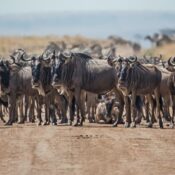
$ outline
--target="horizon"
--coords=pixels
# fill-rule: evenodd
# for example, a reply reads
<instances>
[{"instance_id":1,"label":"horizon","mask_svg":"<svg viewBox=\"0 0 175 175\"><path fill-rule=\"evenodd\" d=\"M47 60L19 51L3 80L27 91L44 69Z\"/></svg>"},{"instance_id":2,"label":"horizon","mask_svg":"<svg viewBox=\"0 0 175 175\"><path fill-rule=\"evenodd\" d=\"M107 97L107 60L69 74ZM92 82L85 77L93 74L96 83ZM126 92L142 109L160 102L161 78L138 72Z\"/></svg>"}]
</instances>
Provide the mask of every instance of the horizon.
<instances>
[{"instance_id":1,"label":"horizon","mask_svg":"<svg viewBox=\"0 0 175 175\"><path fill-rule=\"evenodd\" d=\"M161 11L155 10L157 11L153 10L116 10L118 11L112 10L101 10L95 11L93 10L89 12L90 11L83 11L79 10L81 11L58 11L36 12L26 12L21 14L17 13L0 14L0 18L11 18L20 17L22 18L31 16L30 17L36 16L39 17L42 15L60 15L58 14L66 16L67 13L67 15L74 14L83 14L87 15L98 14L113 14L126 13L137 14L144 14L148 13L155 14L175 14L175 11L168 11L170 10L165 11L159 10Z\"/></svg>"}]
</instances>

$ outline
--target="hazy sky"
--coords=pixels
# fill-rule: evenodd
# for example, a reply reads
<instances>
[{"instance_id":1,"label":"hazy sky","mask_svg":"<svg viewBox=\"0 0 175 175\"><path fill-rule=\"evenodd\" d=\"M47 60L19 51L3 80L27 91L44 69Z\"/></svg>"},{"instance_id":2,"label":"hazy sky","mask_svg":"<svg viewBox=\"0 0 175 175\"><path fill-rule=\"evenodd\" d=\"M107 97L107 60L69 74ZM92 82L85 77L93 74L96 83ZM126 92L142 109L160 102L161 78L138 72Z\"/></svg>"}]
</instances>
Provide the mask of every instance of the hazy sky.
<instances>
[{"instance_id":1,"label":"hazy sky","mask_svg":"<svg viewBox=\"0 0 175 175\"><path fill-rule=\"evenodd\" d=\"M175 0L0 0L0 14L13 14L28 13L39 12L37 13L44 12L51 12L70 11L88 11L109 10L107 11L114 10L142 10L163 11L175 11Z\"/></svg>"}]
</instances>

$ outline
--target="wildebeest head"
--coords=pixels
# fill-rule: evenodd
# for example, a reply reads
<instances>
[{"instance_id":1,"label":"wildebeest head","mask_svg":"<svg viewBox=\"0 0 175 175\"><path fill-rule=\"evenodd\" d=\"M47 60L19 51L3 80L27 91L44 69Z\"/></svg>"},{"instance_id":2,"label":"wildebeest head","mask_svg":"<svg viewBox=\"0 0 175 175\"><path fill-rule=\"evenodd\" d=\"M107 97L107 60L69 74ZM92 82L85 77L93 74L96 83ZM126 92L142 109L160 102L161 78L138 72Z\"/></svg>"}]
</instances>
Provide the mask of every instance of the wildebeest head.
<instances>
[{"instance_id":1,"label":"wildebeest head","mask_svg":"<svg viewBox=\"0 0 175 175\"><path fill-rule=\"evenodd\" d=\"M8 93L9 89L10 75L10 71L9 62L7 61L0 60L0 95L5 94L3 93Z\"/></svg>"},{"instance_id":2,"label":"wildebeest head","mask_svg":"<svg viewBox=\"0 0 175 175\"><path fill-rule=\"evenodd\" d=\"M51 60L50 58L45 60L43 59L43 55L38 57L33 56L32 58L32 62L31 66L32 70L32 87L39 90L41 95L44 95L50 92L51 88Z\"/></svg>"},{"instance_id":3,"label":"wildebeest head","mask_svg":"<svg viewBox=\"0 0 175 175\"><path fill-rule=\"evenodd\" d=\"M137 61L137 57L128 57L130 58L123 59L121 64L120 65L119 69L118 70L118 77L119 79L118 84L119 88L127 88L127 83L129 76L131 72L131 68L133 67L135 62Z\"/></svg>"},{"instance_id":4,"label":"wildebeest head","mask_svg":"<svg viewBox=\"0 0 175 175\"><path fill-rule=\"evenodd\" d=\"M62 80L62 69L63 65L67 63L71 58L72 57L72 53L59 53L57 56L53 57L52 64L52 78L53 76L52 82L52 86L55 88L59 88L61 86Z\"/></svg>"},{"instance_id":5,"label":"wildebeest head","mask_svg":"<svg viewBox=\"0 0 175 175\"><path fill-rule=\"evenodd\" d=\"M170 57L167 62L164 62L162 63L164 68L165 68L169 71L171 72L175 72L175 57Z\"/></svg>"}]
</instances>

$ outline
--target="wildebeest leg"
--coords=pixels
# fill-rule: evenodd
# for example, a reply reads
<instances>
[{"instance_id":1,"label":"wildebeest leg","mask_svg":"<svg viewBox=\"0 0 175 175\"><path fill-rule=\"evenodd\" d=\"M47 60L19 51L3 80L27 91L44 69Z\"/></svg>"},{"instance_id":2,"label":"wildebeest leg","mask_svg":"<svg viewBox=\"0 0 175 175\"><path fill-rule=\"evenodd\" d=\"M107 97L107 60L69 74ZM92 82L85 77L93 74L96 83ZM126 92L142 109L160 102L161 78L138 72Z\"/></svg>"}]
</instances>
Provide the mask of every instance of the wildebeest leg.
<instances>
[{"instance_id":1,"label":"wildebeest leg","mask_svg":"<svg viewBox=\"0 0 175 175\"><path fill-rule=\"evenodd\" d=\"M97 107L93 106L92 109L92 119L94 123L95 121L95 108Z\"/></svg>"},{"instance_id":2,"label":"wildebeest leg","mask_svg":"<svg viewBox=\"0 0 175 175\"><path fill-rule=\"evenodd\" d=\"M68 104L68 102L65 96L61 95L57 95L57 98L56 96L55 101L57 109L57 116L58 114L60 121L61 119L60 124L64 123L68 123L68 119L66 115Z\"/></svg>"},{"instance_id":3,"label":"wildebeest leg","mask_svg":"<svg viewBox=\"0 0 175 175\"><path fill-rule=\"evenodd\" d=\"M14 121L15 123L15 114L16 102L16 98L15 94L10 94L12 95L8 98L9 110L9 119L7 123L4 125L12 125L13 123Z\"/></svg>"},{"instance_id":4,"label":"wildebeest leg","mask_svg":"<svg viewBox=\"0 0 175 175\"><path fill-rule=\"evenodd\" d=\"M91 104L88 104L87 109L87 111L89 123L92 123L93 122L91 114L91 109L92 109L90 105Z\"/></svg>"},{"instance_id":5,"label":"wildebeest leg","mask_svg":"<svg viewBox=\"0 0 175 175\"><path fill-rule=\"evenodd\" d=\"M37 103L37 117L39 121L38 120L38 125L41 125L42 121L41 112L42 104L41 106L41 101L38 97L38 99L36 99Z\"/></svg>"},{"instance_id":6,"label":"wildebeest leg","mask_svg":"<svg viewBox=\"0 0 175 175\"><path fill-rule=\"evenodd\" d=\"M81 126L82 126L85 119L84 114L85 116L84 104L83 103L85 102L83 98L83 94L81 97L81 91L78 87L75 91L75 97L77 105L77 108L79 108L81 113L80 127ZM74 126L78 126L79 122L78 117L77 120Z\"/></svg>"},{"instance_id":7,"label":"wildebeest leg","mask_svg":"<svg viewBox=\"0 0 175 175\"><path fill-rule=\"evenodd\" d=\"M27 112L29 108L30 110L30 107L29 102L30 104L29 100L30 102L29 97L30 96L26 96L25 94L24 99L24 106L23 104L24 110L24 114L21 120L20 119L20 123L25 123L23 122L27 121ZM30 119L30 116L29 117ZM29 119L29 121L30 121L30 120Z\"/></svg>"},{"instance_id":8,"label":"wildebeest leg","mask_svg":"<svg viewBox=\"0 0 175 175\"><path fill-rule=\"evenodd\" d=\"M49 107L50 103L50 102L46 100L45 101L45 123L44 121L43 125L49 125L50 121L49 116L50 118L49 111L50 113L49 109L50 105Z\"/></svg>"},{"instance_id":9,"label":"wildebeest leg","mask_svg":"<svg viewBox=\"0 0 175 175\"><path fill-rule=\"evenodd\" d=\"M35 118L34 111L35 100L32 98L30 99L29 112L29 121L33 123L35 122Z\"/></svg>"},{"instance_id":10,"label":"wildebeest leg","mask_svg":"<svg viewBox=\"0 0 175 175\"><path fill-rule=\"evenodd\" d=\"M20 120L18 123L19 124L23 124L25 120L25 118L23 112L23 97L22 97L18 100L20 100L18 104L19 108L19 112Z\"/></svg>"},{"instance_id":11,"label":"wildebeest leg","mask_svg":"<svg viewBox=\"0 0 175 175\"><path fill-rule=\"evenodd\" d=\"M169 107L172 107L173 99L172 101L171 94L170 96L166 96L163 98L164 100L163 117L164 119L168 121L171 121L171 116L169 111Z\"/></svg>"},{"instance_id":12,"label":"wildebeest leg","mask_svg":"<svg viewBox=\"0 0 175 175\"><path fill-rule=\"evenodd\" d=\"M148 96L145 96L145 108L146 122L149 123L150 122L149 115L149 101Z\"/></svg>"},{"instance_id":13,"label":"wildebeest leg","mask_svg":"<svg viewBox=\"0 0 175 175\"><path fill-rule=\"evenodd\" d=\"M54 104L50 104L49 109L49 113L51 120L52 125L57 125L57 121L55 112L55 108Z\"/></svg>"},{"instance_id":14,"label":"wildebeest leg","mask_svg":"<svg viewBox=\"0 0 175 175\"><path fill-rule=\"evenodd\" d=\"M116 97L119 102L119 106L120 104L119 108L119 112L118 116L115 116L118 118L115 118L115 123L114 121L113 127L115 127L119 124L123 124L123 118L122 117L124 108L125 100L124 102L124 97L121 91L120 91L116 88L114 89Z\"/></svg>"},{"instance_id":15,"label":"wildebeest leg","mask_svg":"<svg viewBox=\"0 0 175 175\"><path fill-rule=\"evenodd\" d=\"M3 123L7 123L6 122L3 117L3 112L2 108L3 108L1 104L0 107L0 117L3 122Z\"/></svg>"},{"instance_id":16,"label":"wildebeest leg","mask_svg":"<svg viewBox=\"0 0 175 175\"><path fill-rule=\"evenodd\" d=\"M156 100L156 116L159 120L159 124L160 128L163 128L163 124L162 119L160 113L160 95L158 89L156 88L154 92Z\"/></svg>"},{"instance_id":17,"label":"wildebeest leg","mask_svg":"<svg viewBox=\"0 0 175 175\"><path fill-rule=\"evenodd\" d=\"M72 125L73 120L74 122L74 118L75 104L75 99L71 93L68 99L69 115L69 124Z\"/></svg>"},{"instance_id":18,"label":"wildebeest leg","mask_svg":"<svg viewBox=\"0 0 175 175\"><path fill-rule=\"evenodd\" d=\"M82 126L84 121L85 121L85 103L86 99L85 92L83 91L81 91L80 96L80 105L79 103L81 115L80 126Z\"/></svg>"},{"instance_id":19,"label":"wildebeest leg","mask_svg":"<svg viewBox=\"0 0 175 175\"><path fill-rule=\"evenodd\" d=\"M124 96L125 105L126 117L125 128L126 128L130 127L131 121L131 113L130 100L128 96Z\"/></svg>"},{"instance_id":20,"label":"wildebeest leg","mask_svg":"<svg viewBox=\"0 0 175 175\"><path fill-rule=\"evenodd\" d=\"M151 94L147 95L146 94L147 104L146 102L147 107L146 111L147 109L146 114L147 112L146 116L147 114L146 118L148 125L149 128L151 128L154 122L154 117L155 119L154 112L154 102ZM150 112L151 116L151 120L150 121L149 115L149 111L152 111Z\"/></svg>"},{"instance_id":21,"label":"wildebeest leg","mask_svg":"<svg viewBox=\"0 0 175 175\"><path fill-rule=\"evenodd\" d=\"M27 121L28 114L28 110L30 110L31 106L31 102L32 104L31 99L30 97L25 95L24 109L24 121ZM29 121L31 121L31 117L29 113Z\"/></svg>"},{"instance_id":22,"label":"wildebeest leg","mask_svg":"<svg viewBox=\"0 0 175 175\"><path fill-rule=\"evenodd\" d=\"M67 111L67 104L65 104L61 106L61 110L62 116L64 123L68 123L68 119L66 115Z\"/></svg>"},{"instance_id":23,"label":"wildebeest leg","mask_svg":"<svg viewBox=\"0 0 175 175\"><path fill-rule=\"evenodd\" d=\"M132 126L130 127L136 127L136 121L135 123L136 113L136 104L135 106L136 102L136 93L134 92L132 92L131 97L131 113L133 122L132 120Z\"/></svg>"},{"instance_id":24,"label":"wildebeest leg","mask_svg":"<svg viewBox=\"0 0 175 175\"><path fill-rule=\"evenodd\" d=\"M174 128L174 110L173 109L174 105L173 96L170 96L170 112L171 116L170 114L171 119L170 128Z\"/></svg>"}]
</instances>

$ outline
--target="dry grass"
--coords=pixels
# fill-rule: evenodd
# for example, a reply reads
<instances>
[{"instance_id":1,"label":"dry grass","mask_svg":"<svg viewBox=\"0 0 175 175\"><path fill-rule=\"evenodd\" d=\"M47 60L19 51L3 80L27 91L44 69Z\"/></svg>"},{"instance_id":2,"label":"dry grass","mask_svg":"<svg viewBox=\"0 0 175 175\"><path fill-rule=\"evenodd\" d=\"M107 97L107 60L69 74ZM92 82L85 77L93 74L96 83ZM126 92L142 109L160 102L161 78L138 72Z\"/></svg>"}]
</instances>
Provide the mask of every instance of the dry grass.
<instances>
[{"instance_id":1,"label":"dry grass","mask_svg":"<svg viewBox=\"0 0 175 175\"><path fill-rule=\"evenodd\" d=\"M146 50L145 49L142 53L146 55L157 56L159 56L161 54L165 60L172 56L175 56L175 44L167 44L169 45L165 45L161 47L153 48Z\"/></svg>"},{"instance_id":2,"label":"dry grass","mask_svg":"<svg viewBox=\"0 0 175 175\"><path fill-rule=\"evenodd\" d=\"M79 43L83 43L87 45L91 43L99 43L104 47L110 44L109 40L105 40L93 39L80 36L66 36L66 35L61 37L57 36L49 36L41 37L37 36L19 37L16 36L12 37L8 36L4 37L0 36L0 55L4 57L8 57L15 49L22 48L26 50L30 55L30 53L34 54L38 54L42 53L44 48L48 45L49 42L54 42L59 43L63 41L67 44ZM172 45L167 45L157 48L152 48L145 50L143 50L139 53L136 54L140 56L144 55L157 56L161 54L163 55L164 59L166 59L170 57L175 55L175 44L170 44ZM118 46L117 53L123 56L127 56L135 54L130 46Z\"/></svg>"},{"instance_id":3,"label":"dry grass","mask_svg":"<svg viewBox=\"0 0 175 175\"><path fill-rule=\"evenodd\" d=\"M49 42L54 42L59 43L63 41L67 44L80 43L88 44L94 42L98 43L102 43L104 45L109 43L105 40L100 40L87 38L80 36L72 36L74 37L69 36L65 36L61 37L57 36L47 36L43 37L35 36L29 36L27 37L0 37L0 55L4 57L6 57L16 49L21 48L25 49L27 52L36 54L38 53L42 53L43 49L47 46Z\"/></svg>"}]
</instances>

